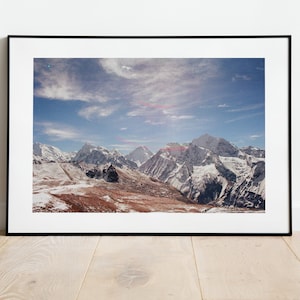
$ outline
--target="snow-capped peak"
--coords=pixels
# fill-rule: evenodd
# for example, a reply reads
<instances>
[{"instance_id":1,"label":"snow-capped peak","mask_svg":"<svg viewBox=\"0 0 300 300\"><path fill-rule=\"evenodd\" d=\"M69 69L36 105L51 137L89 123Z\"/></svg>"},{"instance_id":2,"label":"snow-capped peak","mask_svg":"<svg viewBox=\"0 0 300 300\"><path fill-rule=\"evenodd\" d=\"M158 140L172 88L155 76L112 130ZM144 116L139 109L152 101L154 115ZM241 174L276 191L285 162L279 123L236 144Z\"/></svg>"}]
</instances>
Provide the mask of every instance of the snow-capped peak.
<instances>
[{"instance_id":1,"label":"snow-capped peak","mask_svg":"<svg viewBox=\"0 0 300 300\"><path fill-rule=\"evenodd\" d=\"M127 159L132 161L136 163L139 167L141 165L149 159L154 154L145 146L140 146L138 147L127 155L126 156Z\"/></svg>"},{"instance_id":2,"label":"snow-capped peak","mask_svg":"<svg viewBox=\"0 0 300 300\"><path fill-rule=\"evenodd\" d=\"M44 144L37 142L36 141L33 145L33 157L35 161L42 162L63 162L68 161L72 158L73 154L74 153L69 153L61 151L59 148L49 145Z\"/></svg>"},{"instance_id":3,"label":"snow-capped peak","mask_svg":"<svg viewBox=\"0 0 300 300\"><path fill-rule=\"evenodd\" d=\"M225 156L234 157L238 156L239 150L239 149L226 140L222 138L214 137L207 134L205 134L197 138L192 141L192 144L211 150L213 152L218 155Z\"/></svg>"},{"instance_id":4,"label":"snow-capped peak","mask_svg":"<svg viewBox=\"0 0 300 300\"><path fill-rule=\"evenodd\" d=\"M110 163L120 167L125 166L132 168L136 168L137 167L135 163L131 161L128 161L120 152L116 150L110 151L107 149L103 147L99 146L94 146L90 144L84 144L83 146L78 152L74 158L73 161L78 163L83 162L90 164L102 165Z\"/></svg>"}]
</instances>

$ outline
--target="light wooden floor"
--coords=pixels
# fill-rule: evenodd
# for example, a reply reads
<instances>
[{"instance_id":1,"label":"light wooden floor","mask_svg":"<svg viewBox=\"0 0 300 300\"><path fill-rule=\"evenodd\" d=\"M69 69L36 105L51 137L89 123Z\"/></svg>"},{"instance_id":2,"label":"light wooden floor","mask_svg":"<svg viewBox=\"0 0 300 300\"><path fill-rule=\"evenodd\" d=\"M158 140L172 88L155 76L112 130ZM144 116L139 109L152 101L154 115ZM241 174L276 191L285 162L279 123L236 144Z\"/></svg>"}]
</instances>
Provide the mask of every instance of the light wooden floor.
<instances>
[{"instance_id":1,"label":"light wooden floor","mask_svg":"<svg viewBox=\"0 0 300 300\"><path fill-rule=\"evenodd\" d=\"M81 236L31 237L12 237L0 236L0 299L22 299L26 300L37 299L65 300L69 299L88 300L101 299L155 300L179 299L236 300L244 299L255 300L300 299L300 232L290 237L137 237Z\"/></svg>"}]
</instances>

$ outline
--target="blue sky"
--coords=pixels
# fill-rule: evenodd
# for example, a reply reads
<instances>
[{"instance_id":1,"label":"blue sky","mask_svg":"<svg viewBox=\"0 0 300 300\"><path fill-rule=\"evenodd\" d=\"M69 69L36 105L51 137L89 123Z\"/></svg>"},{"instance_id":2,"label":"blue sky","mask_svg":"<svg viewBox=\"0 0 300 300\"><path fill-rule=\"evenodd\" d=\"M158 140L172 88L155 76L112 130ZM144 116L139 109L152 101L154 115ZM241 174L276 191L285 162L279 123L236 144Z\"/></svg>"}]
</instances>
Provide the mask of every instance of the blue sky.
<instances>
[{"instance_id":1,"label":"blue sky","mask_svg":"<svg viewBox=\"0 0 300 300\"><path fill-rule=\"evenodd\" d=\"M144 144L154 152L170 142L186 143L206 133L218 137L222 137L239 147L251 145L264 148L265 132L265 99L264 58L110 58L73 58L35 58L34 63L34 141L53 145L64 151L79 150L85 142L103 146L109 149L116 149L125 154Z\"/></svg>"}]
</instances>

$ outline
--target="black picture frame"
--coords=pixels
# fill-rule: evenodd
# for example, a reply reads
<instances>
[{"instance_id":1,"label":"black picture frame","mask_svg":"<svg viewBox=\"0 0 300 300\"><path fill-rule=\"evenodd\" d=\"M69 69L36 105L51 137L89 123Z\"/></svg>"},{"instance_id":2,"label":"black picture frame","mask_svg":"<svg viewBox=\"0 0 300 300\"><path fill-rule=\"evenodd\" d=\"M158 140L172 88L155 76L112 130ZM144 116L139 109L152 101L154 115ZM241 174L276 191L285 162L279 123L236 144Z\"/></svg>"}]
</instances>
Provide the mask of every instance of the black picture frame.
<instances>
[{"instance_id":1,"label":"black picture frame","mask_svg":"<svg viewBox=\"0 0 300 300\"><path fill-rule=\"evenodd\" d=\"M292 235L291 204L291 47L292 37L288 35L256 36L28 36L10 35L8 39L8 171L7 198L7 235L170 235ZM264 160L266 199L264 211L247 211L207 213L195 213L185 212L173 213L161 211L149 212L117 212L111 213L103 211L95 212L33 211L33 179L32 152L34 119L35 113L33 106L35 89L35 60L40 59L69 59L71 58L126 58L130 59L141 58L171 59L175 58L188 59L240 59L263 58L265 65L264 69L265 107L264 115L265 121L265 133L266 156ZM232 80L242 79L243 74L237 74Z\"/></svg>"}]
</instances>

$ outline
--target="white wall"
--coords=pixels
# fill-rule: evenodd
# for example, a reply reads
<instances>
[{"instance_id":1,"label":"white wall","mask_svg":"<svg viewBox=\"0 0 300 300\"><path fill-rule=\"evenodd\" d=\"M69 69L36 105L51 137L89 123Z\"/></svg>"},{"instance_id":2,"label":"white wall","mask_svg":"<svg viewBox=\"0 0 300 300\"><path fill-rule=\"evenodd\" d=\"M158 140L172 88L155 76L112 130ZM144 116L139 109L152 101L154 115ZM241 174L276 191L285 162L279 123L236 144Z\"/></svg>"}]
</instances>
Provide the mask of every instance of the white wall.
<instances>
[{"instance_id":1,"label":"white wall","mask_svg":"<svg viewBox=\"0 0 300 300\"><path fill-rule=\"evenodd\" d=\"M238 0L181 0L125 0L81 0L25 0L0 0L0 158L0 230L5 229L6 219L6 171L7 91L7 35L132 35L281 35L292 34L293 38L292 46L293 56L292 124L293 154L293 229L300 230L300 193L296 183L300 181L300 158L295 154L300 153L300 118L296 118L300 107L300 85L295 83L300 82L300 23L298 13L298 0L275 0L271 1L263 0L242 1Z\"/></svg>"}]
</instances>

